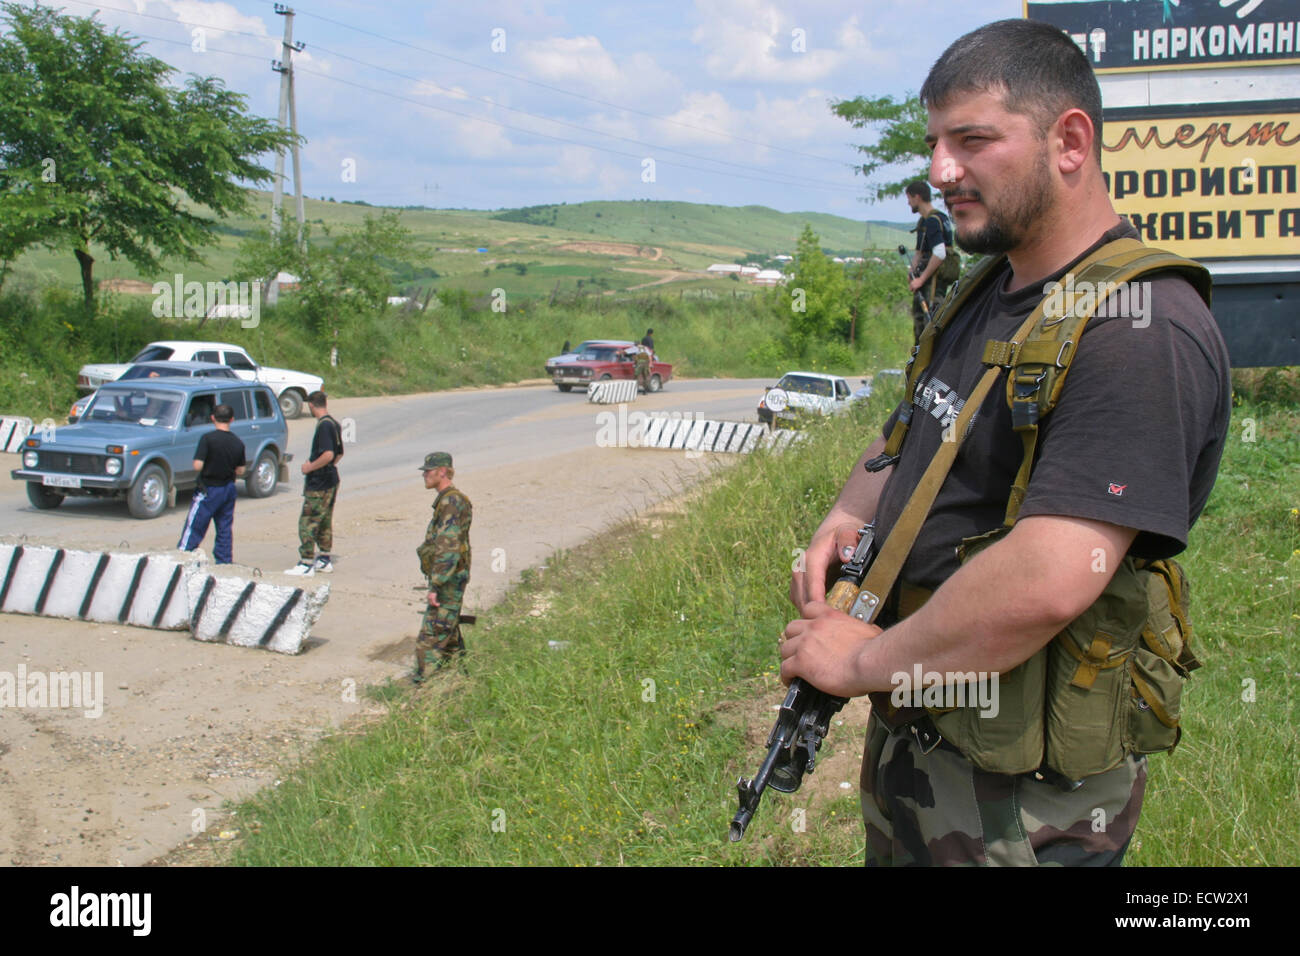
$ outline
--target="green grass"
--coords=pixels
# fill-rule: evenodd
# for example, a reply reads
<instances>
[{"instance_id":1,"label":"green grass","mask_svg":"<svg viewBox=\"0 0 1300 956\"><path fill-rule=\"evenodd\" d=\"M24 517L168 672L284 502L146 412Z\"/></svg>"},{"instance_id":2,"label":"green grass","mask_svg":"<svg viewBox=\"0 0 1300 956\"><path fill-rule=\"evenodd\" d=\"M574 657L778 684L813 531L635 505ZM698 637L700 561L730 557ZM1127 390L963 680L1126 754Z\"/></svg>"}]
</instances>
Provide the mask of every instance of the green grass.
<instances>
[{"instance_id":1,"label":"green grass","mask_svg":"<svg viewBox=\"0 0 1300 956\"><path fill-rule=\"evenodd\" d=\"M365 735L327 741L312 762L238 809L240 819L258 822L234 858L244 864L350 865L393 864L661 865L787 863L845 864L860 859L862 835L853 793L808 813L808 832L796 835L785 823L790 798L767 796L744 843L728 844L725 833L735 807L734 780L755 770L760 748L744 739L741 714L757 714L781 695L773 674L776 635L790 615L785 595L790 557L829 507L849 466L890 404L879 395L860 412L816 429L803 449L780 457L758 454L737 463L693 499L686 514L634 524L579 554L558 554L543 573L533 573L470 634L470 673L394 699L394 708ZM1294 406L1239 406L1219 481L1183 561L1192 578L1197 648L1206 662L1187 687L1183 741L1175 754L1151 757L1147 801L1129 862L1136 865L1300 864L1293 831L1297 812L1295 683L1300 547L1300 414ZM1255 701L1242 701L1243 679L1255 681ZM1242 441L1249 418L1256 422L1255 442Z\"/></svg>"}]
</instances>

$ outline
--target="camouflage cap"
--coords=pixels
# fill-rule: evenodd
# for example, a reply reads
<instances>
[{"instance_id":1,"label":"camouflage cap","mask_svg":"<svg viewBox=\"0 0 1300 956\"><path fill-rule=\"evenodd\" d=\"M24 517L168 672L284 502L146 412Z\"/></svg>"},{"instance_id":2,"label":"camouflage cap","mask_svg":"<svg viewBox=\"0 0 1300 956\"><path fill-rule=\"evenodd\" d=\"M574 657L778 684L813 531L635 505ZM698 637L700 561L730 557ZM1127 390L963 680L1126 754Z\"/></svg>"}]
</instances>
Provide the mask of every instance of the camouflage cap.
<instances>
[{"instance_id":1,"label":"camouflage cap","mask_svg":"<svg viewBox=\"0 0 1300 956\"><path fill-rule=\"evenodd\" d=\"M419 470L425 471L441 467L453 467L453 462L452 457L449 453L443 452L435 452L427 454L423 463Z\"/></svg>"}]
</instances>

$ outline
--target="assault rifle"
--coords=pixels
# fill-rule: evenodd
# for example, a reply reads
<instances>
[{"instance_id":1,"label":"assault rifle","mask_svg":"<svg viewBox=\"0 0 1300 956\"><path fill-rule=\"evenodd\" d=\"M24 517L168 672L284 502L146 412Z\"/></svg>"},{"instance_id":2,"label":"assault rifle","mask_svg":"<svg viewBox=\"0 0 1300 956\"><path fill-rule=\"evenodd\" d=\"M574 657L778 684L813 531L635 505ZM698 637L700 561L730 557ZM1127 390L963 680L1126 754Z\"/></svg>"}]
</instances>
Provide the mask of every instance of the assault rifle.
<instances>
[{"instance_id":1,"label":"assault rifle","mask_svg":"<svg viewBox=\"0 0 1300 956\"><path fill-rule=\"evenodd\" d=\"M735 842L741 840L759 804L763 791L768 787L783 793L792 793L798 790L805 774L814 772L817 752L829 729L830 720L846 703L848 699L827 694L800 678L795 678L791 683L767 742L768 752L753 780L738 779L739 809L730 825L730 841ZM828 595L827 602L832 606L861 620L870 621L879 609L868 596L860 596L861 585L873 557L874 527L869 524L860 529L858 543L851 559L843 565L841 576Z\"/></svg>"},{"instance_id":2,"label":"assault rifle","mask_svg":"<svg viewBox=\"0 0 1300 956\"><path fill-rule=\"evenodd\" d=\"M926 315L927 322L932 318L930 305L927 302L921 290L918 290L913 293L914 297L914 302L920 305L922 312ZM908 275L910 279L920 275L920 271L914 274L906 247L901 244L897 247L899 253L908 264Z\"/></svg>"}]
</instances>

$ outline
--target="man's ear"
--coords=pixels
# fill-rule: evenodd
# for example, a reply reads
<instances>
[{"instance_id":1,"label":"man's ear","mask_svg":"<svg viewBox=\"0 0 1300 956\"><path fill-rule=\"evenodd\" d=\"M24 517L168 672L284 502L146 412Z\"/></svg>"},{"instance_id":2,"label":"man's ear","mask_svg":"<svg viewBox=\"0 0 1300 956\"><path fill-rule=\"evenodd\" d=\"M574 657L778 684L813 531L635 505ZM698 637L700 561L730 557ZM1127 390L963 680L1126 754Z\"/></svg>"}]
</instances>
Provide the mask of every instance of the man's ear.
<instances>
[{"instance_id":1,"label":"man's ear","mask_svg":"<svg viewBox=\"0 0 1300 956\"><path fill-rule=\"evenodd\" d=\"M1059 151L1057 161L1060 172L1067 175L1078 172L1092 155L1096 132L1091 120L1084 110L1077 108L1071 108L1063 113L1057 120L1049 134Z\"/></svg>"}]
</instances>

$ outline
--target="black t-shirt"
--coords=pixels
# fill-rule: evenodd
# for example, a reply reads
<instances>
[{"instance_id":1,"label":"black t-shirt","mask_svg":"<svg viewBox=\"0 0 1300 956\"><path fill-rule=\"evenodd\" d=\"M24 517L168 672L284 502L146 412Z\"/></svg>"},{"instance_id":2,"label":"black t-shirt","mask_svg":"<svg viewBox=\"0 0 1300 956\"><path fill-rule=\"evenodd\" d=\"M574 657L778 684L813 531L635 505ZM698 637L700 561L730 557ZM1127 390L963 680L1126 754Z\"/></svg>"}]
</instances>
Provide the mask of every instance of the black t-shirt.
<instances>
[{"instance_id":1,"label":"black t-shirt","mask_svg":"<svg viewBox=\"0 0 1300 956\"><path fill-rule=\"evenodd\" d=\"M1019 516L1056 515L1102 521L1139 530L1129 553L1147 559L1173 556L1185 548L1189 529L1200 514L1212 488L1225 441L1231 407L1228 354L1215 321L1192 286L1178 275L1144 277L1143 317L1093 317L1087 323L1056 408L1040 425L1037 459ZM1005 293L1009 266L985 283L943 333L913 398L913 417L898 462L880 497L876 525L881 540L889 533L951 423L985 371L980 359L987 340L1008 341L1044 296L1043 285L1063 277L1072 265L1013 293ZM1010 487L1024 457L1022 440L1012 429L1004 371L971 423L971 429L904 566L902 580L935 589L960 566L954 550L962 539L990 531L1003 523ZM1087 251L1115 238L1137 236L1126 219ZM885 424L887 436L900 410L896 410Z\"/></svg>"},{"instance_id":2,"label":"black t-shirt","mask_svg":"<svg viewBox=\"0 0 1300 956\"><path fill-rule=\"evenodd\" d=\"M931 257L932 250L937 246L945 243L944 231L940 215L935 212L921 219L918 224L916 249L921 253L917 266L917 275L925 268ZM950 247L945 246L945 252Z\"/></svg>"},{"instance_id":3,"label":"black t-shirt","mask_svg":"<svg viewBox=\"0 0 1300 956\"><path fill-rule=\"evenodd\" d=\"M220 485L234 480L236 468L246 464L246 451L243 442L231 432L215 429L200 437L193 459L204 462L199 478L200 487Z\"/></svg>"},{"instance_id":4,"label":"black t-shirt","mask_svg":"<svg viewBox=\"0 0 1300 956\"><path fill-rule=\"evenodd\" d=\"M317 422L310 454L310 461L314 461L327 451L333 452L335 457L329 464L313 471L306 475L306 489L313 491L324 491L339 485L339 475L334 463L342 450L341 435L337 422L331 416L322 416Z\"/></svg>"}]
</instances>

